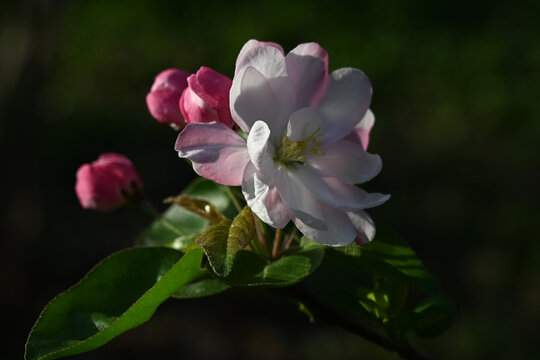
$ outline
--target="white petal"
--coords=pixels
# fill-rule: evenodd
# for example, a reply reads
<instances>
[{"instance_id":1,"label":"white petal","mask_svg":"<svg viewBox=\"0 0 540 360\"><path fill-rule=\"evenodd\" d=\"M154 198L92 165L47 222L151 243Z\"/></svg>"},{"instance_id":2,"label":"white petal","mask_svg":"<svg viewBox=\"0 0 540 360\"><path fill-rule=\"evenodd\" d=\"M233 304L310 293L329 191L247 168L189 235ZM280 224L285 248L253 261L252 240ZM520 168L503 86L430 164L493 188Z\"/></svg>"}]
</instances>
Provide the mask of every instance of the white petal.
<instances>
[{"instance_id":1,"label":"white petal","mask_svg":"<svg viewBox=\"0 0 540 360\"><path fill-rule=\"evenodd\" d=\"M323 180L331 190L336 199L347 200L345 201L351 205L341 207L343 210L356 208L361 209L365 209L379 206L390 199L390 195L378 193L369 193L362 189L356 186L347 184L335 178L323 178Z\"/></svg>"},{"instance_id":2,"label":"white petal","mask_svg":"<svg viewBox=\"0 0 540 360\"><path fill-rule=\"evenodd\" d=\"M248 133L255 122L261 120L271 124L277 116L276 109L277 105L275 95L266 78L258 71L252 67L245 67L238 75L234 77L230 93L231 114L234 120L244 132Z\"/></svg>"},{"instance_id":3,"label":"white petal","mask_svg":"<svg viewBox=\"0 0 540 360\"><path fill-rule=\"evenodd\" d=\"M288 171L293 174L319 199L330 206L346 211L355 211L379 205L388 199L389 195L375 194L370 194L359 188L353 185L346 184L335 178L322 178L312 168L305 166L298 166L294 169Z\"/></svg>"},{"instance_id":4,"label":"white petal","mask_svg":"<svg viewBox=\"0 0 540 360\"><path fill-rule=\"evenodd\" d=\"M312 104L312 100L325 85L325 79L328 73L328 54L318 43L305 43L299 45L286 55L287 69L296 89L297 99L297 107L304 107Z\"/></svg>"},{"instance_id":5,"label":"white petal","mask_svg":"<svg viewBox=\"0 0 540 360\"><path fill-rule=\"evenodd\" d=\"M274 153L274 146L269 140L271 133L267 124L262 121L257 121L250 130L247 141L247 148L252 162L256 169L268 176L272 176L276 169L273 159Z\"/></svg>"},{"instance_id":6,"label":"white petal","mask_svg":"<svg viewBox=\"0 0 540 360\"><path fill-rule=\"evenodd\" d=\"M277 47L268 45L262 45L252 46L253 43L248 42L241 51L237 59L235 73L235 77L246 67L250 66L256 68L264 77L268 79L287 76L287 69L284 54Z\"/></svg>"},{"instance_id":7,"label":"white petal","mask_svg":"<svg viewBox=\"0 0 540 360\"><path fill-rule=\"evenodd\" d=\"M285 204L293 216L299 219L305 224L313 228L325 231L328 227L321 212L320 208L322 204L306 186L302 182L295 174L280 166L276 173L276 186Z\"/></svg>"},{"instance_id":8,"label":"white petal","mask_svg":"<svg viewBox=\"0 0 540 360\"><path fill-rule=\"evenodd\" d=\"M249 161L249 157L246 146L246 141L235 132L225 125L221 123L214 122L212 123L200 123L188 124L178 136L175 147L180 157L184 157L190 159L193 163L193 167L196 173L203 177L207 178L224 185L237 186L242 183L242 175L246 166Z\"/></svg>"},{"instance_id":9,"label":"white petal","mask_svg":"<svg viewBox=\"0 0 540 360\"><path fill-rule=\"evenodd\" d=\"M249 163L246 168L243 177L242 190L248 205L252 210L261 220L270 225L277 228L283 228L290 221L291 217L276 188L273 183L273 179L267 177L257 172L253 164Z\"/></svg>"},{"instance_id":10,"label":"white petal","mask_svg":"<svg viewBox=\"0 0 540 360\"><path fill-rule=\"evenodd\" d=\"M317 154L307 153L307 158L306 163L317 171L322 177L335 177L349 184L360 184L369 181L379 173L382 168L382 160L378 155L367 153L360 144L347 140L341 140L333 143L323 145L319 148L323 154Z\"/></svg>"},{"instance_id":11,"label":"white petal","mask_svg":"<svg viewBox=\"0 0 540 360\"><path fill-rule=\"evenodd\" d=\"M233 119L237 120L234 114L235 110L235 101L240 93L238 86L235 89L235 83L238 78L243 78L242 74L246 69L251 67L255 69L266 79L267 83L274 93L274 102L273 111L276 116L271 116L272 123L268 123L273 135L281 137L286 127L289 115L295 110L296 104L296 95L293 83L289 77L287 71L286 61L281 49L272 45L262 45L254 46L248 42L245 46L247 50L238 57L237 62L237 66L231 90L231 111L233 114ZM267 121L267 116L254 119L245 119L240 112L239 114L249 127L257 120L262 120ZM273 142L278 143L277 137L272 139ZM236 122L247 132L242 126L241 122Z\"/></svg>"},{"instance_id":12,"label":"white petal","mask_svg":"<svg viewBox=\"0 0 540 360\"><path fill-rule=\"evenodd\" d=\"M287 136L290 140L295 141L301 141L311 136L318 131L322 134L322 119L318 111L314 108L307 107L309 108L304 108L297 111L292 114L289 120L287 128Z\"/></svg>"},{"instance_id":13,"label":"white petal","mask_svg":"<svg viewBox=\"0 0 540 360\"><path fill-rule=\"evenodd\" d=\"M342 68L331 73L326 93L318 107L323 117L323 124L324 136L320 140L326 143L335 141L342 138L350 133L354 127L364 116L369 107L372 94L372 90L370 82L366 75L362 71L352 68Z\"/></svg>"},{"instance_id":14,"label":"white petal","mask_svg":"<svg viewBox=\"0 0 540 360\"><path fill-rule=\"evenodd\" d=\"M293 219L294 223L303 234L314 241L321 244L331 246L345 246L350 244L356 238L356 230L353 226L347 214L339 210L326 205L321 205L320 209L323 215L324 221L328 225L327 229L322 230L314 228L298 218Z\"/></svg>"},{"instance_id":15,"label":"white petal","mask_svg":"<svg viewBox=\"0 0 540 360\"><path fill-rule=\"evenodd\" d=\"M372 241L375 236L376 232L375 224L371 218L367 213L363 211L357 212L351 212L347 213L347 214L353 225L356 229L360 244L364 244Z\"/></svg>"}]
</instances>

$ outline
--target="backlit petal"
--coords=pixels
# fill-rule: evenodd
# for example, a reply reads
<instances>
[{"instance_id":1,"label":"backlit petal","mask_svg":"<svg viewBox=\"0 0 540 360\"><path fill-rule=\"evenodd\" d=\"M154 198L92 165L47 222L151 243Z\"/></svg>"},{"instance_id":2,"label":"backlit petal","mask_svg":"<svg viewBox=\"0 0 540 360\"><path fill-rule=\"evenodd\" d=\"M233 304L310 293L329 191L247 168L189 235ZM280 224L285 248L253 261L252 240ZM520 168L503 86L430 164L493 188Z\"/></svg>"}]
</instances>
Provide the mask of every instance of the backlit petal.
<instances>
[{"instance_id":1,"label":"backlit petal","mask_svg":"<svg viewBox=\"0 0 540 360\"><path fill-rule=\"evenodd\" d=\"M367 153L360 144L346 140L341 140L331 144L323 145L319 148L323 154L309 154L306 163L317 171L322 177L335 177L349 184L360 184L370 180L378 174L382 167L382 161L378 155Z\"/></svg>"},{"instance_id":2,"label":"backlit petal","mask_svg":"<svg viewBox=\"0 0 540 360\"><path fill-rule=\"evenodd\" d=\"M325 80L328 73L328 53L318 44L313 42L301 44L287 54L286 58L287 68L289 75L292 80L295 87L297 98L297 108L305 107L313 104L312 99L316 99L317 95L325 87Z\"/></svg>"},{"instance_id":3,"label":"backlit petal","mask_svg":"<svg viewBox=\"0 0 540 360\"><path fill-rule=\"evenodd\" d=\"M213 122L215 123L202 123L188 124L184 130L178 136L175 147L178 152L180 157L189 158L193 163L193 167L196 173L203 177L224 185L237 186L242 183L242 175L246 166L249 161L249 157L246 145L246 141L235 132L222 123Z\"/></svg>"},{"instance_id":4,"label":"backlit petal","mask_svg":"<svg viewBox=\"0 0 540 360\"><path fill-rule=\"evenodd\" d=\"M323 218L328 227L323 230L315 228L307 224L301 219L297 218L293 219L294 223L303 234L314 241L321 244L331 246L345 246L350 244L356 237L356 230L353 226L350 219L344 212L326 205L321 205L320 210L323 215Z\"/></svg>"},{"instance_id":5,"label":"backlit petal","mask_svg":"<svg viewBox=\"0 0 540 360\"><path fill-rule=\"evenodd\" d=\"M364 116L369 107L372 94L372 90L370 82L366 75L362 71L352 68L344 68L333 71L330 75L328 86L325 94L318 107L323 117L323 127L324 135L320 140L326 143L332 142L342 138L349 134L355 126Z\"/></svg>"}]
</instances>

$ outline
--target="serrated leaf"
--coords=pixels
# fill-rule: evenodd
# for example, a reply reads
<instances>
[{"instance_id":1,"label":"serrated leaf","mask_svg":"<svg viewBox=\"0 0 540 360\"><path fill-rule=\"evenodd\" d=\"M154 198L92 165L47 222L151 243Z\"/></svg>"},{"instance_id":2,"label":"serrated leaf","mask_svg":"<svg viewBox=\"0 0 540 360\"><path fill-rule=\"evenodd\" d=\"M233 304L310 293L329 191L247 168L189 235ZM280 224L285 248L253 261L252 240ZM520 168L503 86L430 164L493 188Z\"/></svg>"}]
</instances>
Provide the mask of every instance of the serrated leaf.
<instances>
[{"instance_id":1,"label":"serrated leaf","mask_svg":"<svg viewBox=\"0 0 540 360\"><path fill-rule=\"evenodd\" d=\"M202 250L196 249L185 254L172 249L147 247L125 250L114 254L104 260L92 270L76 285L56 297L47 305L34 326L27 340L25 360L49 360L90 351L106 343L116 336L145 322L150 318L160 304L183 286L201 274Z\"/></svg>"},{"instance_id":2,"label":"serrated leaf","mask_svg":"<svg viewBox=\"0 0 540 360\"><path fill-rule=\"evenodd\" d=\"M358 266L375 275L383 277L392 278L401 281L406 282L410 285L430 294L437 294L441 291L436 281L426 269L412 248L395 234L390 231L383 228L379 228L375 240L361 247L354 244L345 247L332 249L333 252L349 256L349 257L358 259ZM352 259L350 261L356 261Z\"/></svg>"},{"instance_id":3,"label":"serrated leaf","mask_svg":"<svg viewBox=\"0 0 540 360\"><path fill-rule=\"evenodd\" d=\"M208 258L210 265L219 276L226 277L232 269L234 260L238 251L246 247L256 235L253 215L250 208L247 205L232 221L225 219L218 224L210 226L194 241L197 245L203 248Z\"/></svg>"},{"instance_id":4,"label":"serrated leaf","mask_svg":"<svg viewBox=\"0 0 540 360\"><path fill-rule=\"evenodd\" d=\"M173 204L164 212L160 218L151 223L149 227L140 234L136 243L143 246L164 246L176 249L183 249L184 242L176 241L180 238L189 235L197 235L201 233L210 225L210 221L196 214L177 205ZM233 218L237 212L227 191L224 186L215 183L211 181L199 178L192 183L183 193L184 195L208 201L211 204L220 212L229 218Z\"/></svg>"},{"instance_id":5,"label":"serrated leaf","mask_svg":"<svg viewBox=\"0 0 540 360\"><path fill-rule=\"evenodd\" d=\"M302 280L312 273L320 264L324 256L324 248L320 245L305 239L302 242L303 246L300 250L291 253L273 262L269 263L263 258L255 253L247 251L239 251L237 257L235 265L231 273L224 281L234 286L263 286L279 287L292 285Z\"/></svg>"},{"instance_id":6,"label":"serrated leaf","mask_svg":"<svg viewBox=\"0 0 540 360\"><path fill-rule=\"evenodd\" d=\"M403 241L390 232L380 229L374 241L361 247L354 244L341 248L331 248L327 250L327 255L319 269L302 284L306 290L321 301L340 311L364 320L370 321L371 325L384 335L383 327L392 331L396 330L402 333L409 330L415 330L418 334L437 333L434 329L442 329L448 326L450 317L444 315L442 311L436 311L432 308L424 313L414 308L423 300L440 292L438 285L411 248ZM444 306L443 302L437 306ZM422 329L428 329L424 333Z\"/></svg>"},{"instance_id":7,"label":"serrated leaf","mask_svg":"<svg viewBox=\"0 0 540 360\"><path fill-rule=\"evenodd\" d=\"M433 276L427 270L412 248L406 242L390 231L383 228L377 234L376 239L370 243L364 246L363 251L369 256L385 262L406 276L411 285L417 287L430 294L437 294L441 291Z\"/></svg>"}]
</instances>

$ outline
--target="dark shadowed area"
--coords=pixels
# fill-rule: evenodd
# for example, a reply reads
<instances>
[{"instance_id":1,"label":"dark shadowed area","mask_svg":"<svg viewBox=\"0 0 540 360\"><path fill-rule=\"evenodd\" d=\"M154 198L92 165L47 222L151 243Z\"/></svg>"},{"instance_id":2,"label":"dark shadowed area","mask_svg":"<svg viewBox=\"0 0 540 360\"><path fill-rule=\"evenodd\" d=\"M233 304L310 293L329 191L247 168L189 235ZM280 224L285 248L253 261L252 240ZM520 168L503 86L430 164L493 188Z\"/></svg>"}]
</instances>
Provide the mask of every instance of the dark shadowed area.
<instances>
[{"instance_id":1,"label":"dark shadowed area","mask_svg":"<svg viewBox=\"0 0 540 360\"><path fill-rule=\"evenodd\" d=\"M392 194L390 202L369 212L377 223L392 228L411 244L456 304L456 323L446 334L431 340L414 339L415 346L436 359L539 359L538 324L540 317L540 244L537 233L540 216L539 196L540 82L540 2L530 0L512 4L501 1L396 1L346 2L280 1L258 2L221 1L187 2L161 1L48 1L3 2L0 14L0 147L3 154L1 184L1 269L3 324L9 333L3 336L2 359L22 359L26 337L47 301L76 282L101 259L115 251L132 246L135 237L152 219L132 208L105 214L82 210L73 191L76 168L106 152L122 152L132 160L144 178L146 195L162 210L161 200L182 190L194 177L194 172L173 150L176 132L154 121L146 110L145 97L157 73L171 66L194 73L202 64L232 77L235 59L242 45L250 38L281 43L287 52L301 42L317 41L329 52L331 70L347 66L361 68L370 78L375 92L371 108L377 118L369 149L383 157L383 172L364 188ZM74 358L80 359L391 359L395 356L343 330L310 324L290 303L280 297L247 290L196 300L168 300L148 323L113 340L100 349Z\"/></svg>"}]
</instances>

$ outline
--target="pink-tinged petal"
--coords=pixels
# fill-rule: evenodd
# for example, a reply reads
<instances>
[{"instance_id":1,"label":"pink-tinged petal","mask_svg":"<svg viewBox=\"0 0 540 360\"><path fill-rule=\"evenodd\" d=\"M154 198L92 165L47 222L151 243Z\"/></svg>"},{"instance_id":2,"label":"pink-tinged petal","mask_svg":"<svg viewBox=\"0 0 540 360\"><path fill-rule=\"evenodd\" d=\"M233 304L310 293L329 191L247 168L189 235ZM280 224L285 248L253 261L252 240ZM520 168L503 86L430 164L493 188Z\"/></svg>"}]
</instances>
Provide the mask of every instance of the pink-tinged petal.
<instances>
[{"instance_id":1,"label":"pink-tinged petal","mask_svg":"<svg viewBox=\"0 0 540 360\"><path fill-rule=\"evenodd\" d=\"M319 44L312 42L298 45L297 47L287 54L286 59L288 73L293 82L296 90L297 100L297 108L305 107L313 104L312 100L316 101L321 89L325 87L325 79L328 73L328 54Z\"/></svg>"},{"instance_id":2,"label":"pink-tinged petal","mask_svg":"<svg viewBox=\"0 0 540 360\"><path fill-rule=\"evenodd\" d=\"M203 177L207 178L223 185L238 186L242 184L242 176L245 168L249 161L249 157L246 146L246 141L235 132L222 123L215 122L213 123L200 123L188 124L184 130L179 134L175 146L175 150L178 151L179 156L190 159L193 163L193 167L196 173Z\"/></svg>"},{"instance_id":3,"label":"pink-tinged petal","mask_svg":"<svg viewBox=\"0 0 540 360\"><path fill-rule=\"evenodd\" d=\"M327 229L322 230L311 226L307 224L301 219L297 218L293 219L294 223L303 234L314 241L321 244L329 246L345 246L350 244L356 238L356 231L347 215L343 212L327 205L321 204L320 210L327 225Z\"/></svg>"},{"instance_id":4,"label":"pink-tinged petal","mask_svg":"<svg viewBox=\"0 0 540 360\"><path fill-rule=\"evenodd\" d=\"M253 164L249 163L244 172L243 177L242 190L248 205L257 216L263 221L271 226L278 228L284 228L290 220L291 217L276 188L271 177L267 177L262 174L257 172Z\"/></svg>"},{"instance_id":5,"label":"pink-tinged petal","mask_svg":"<svg viewBox=\"0 0 540 360\"><path fill-rule=\"evenodd\" d=\"M369 142L369 135L374 124L375 120L374 115L372 111L368 109L365 115L361 121L357 124L353 130L345 139L356 142L362 145L365 150L367 150Z\"/></svg>"},{"instance_id":6,"label":"pink-tinged petal","mask_svg":"<svg viewBox=\"0 0 540 360\"><path fill-rule=\"evenodd\" d=\"M328 85L326 92L318 107L323 117L323 127L324 135L320 140L324 143L328 143L333 142L342 138L349 134L355 126L364 116L369 107L372 95L372 90L370 82L366 75L362 71L352 68L342 68L330 73Z\"/></svg>"},{"instance_id":7,"label":"pink-tinged petal","mask_svg":"<svg viewBox=\"0 0 540 360\"><path fill-rule=\"evenodd\" d=\"M158 89L147 94L146 99L147 106L150 113L155 119L164 124L173 124L180 128L186 125L183 115L182 115L178 104L181 93L179 93L175 90L171 89Z\"/></svg>"},{"instance_id":8,"label":"pink-tinged petal","mask_svg":"<svg viewBox=\"0 0 540 360\"><path fill-rule=\"evenodd\" d=\"M291 214L293 216L299 219L305 224L313 228L321 230L327 230L328 226L320 209L322 203L316 197L303 183L295 173L280 166L277 171L275 180L277 189L280 195Z\"/></svg>"},{"instance_id":9,"label":"pink-tinged petal","mask_svg":"<svg viewBox=\"0 0 540 360\"><path fill-rule=\"evenodd\" d=\"M273 158L274 154L274 145L269 141L271 133L266 123L262 121L257 121L250 130L247 141L247 147L250 158L257 171L264 173L267 176L273 176L276 168Z\"/></svg>"},{"instance_id":10,"label":"pink-tinged petal","mask_svg":"<svg viewBox=\"0 0 540 360\"><path fill-rule=\"evenodd\" d=\"M244 132L248 133L255 122L261 120L268 124L272 124L276 117L276 113L277 105L275 96L273 91L265 77L253 67L247 67L242 70L239 75L234 78L230 93L231 113L234 120Z\"/></svg>"},{"instance_id":11,"label":"pink-tinged petal","mask_svg":"<svg viewBox=\"0 0 540 360\"><path fill-rule=\"evenodd\" d=\"M290 173L294 173L313 194L319 199L330 206L346 211L354 211L376 206L388 200L389 196L380 194L370 194L359 188L353 185L346 184L339 180L334 178L321 178L317 172L308 166L298 166L294 169L289 170Z\"/></svg>"},{"instance_id":12,"label":"pink-tinged petal","mask_svg":"<svg viewBox=\"0 0 540 360\"><path fill-rule=\"evenodd\" d=\"M208 123L216 121L219 121L219 115L217 111L213 108L207 105L207 103L200 97L190 88L188 87L183 92L179 102L179 107L187 123Z\"/></svg>"},{"instance_id":13,"label":"pink-tinged petal","mask_svg":"<svg viewBox=\"0 0 540 360\"><path fill-rule=\"evenodd\" d=\"M287 137L293 141L302 141L318 133L322 134L322 117L316 109L308 107L309 108L303 108L293 113L289 120L287 128Z\"/></svg>"},{"instance_id":14,"label":"pink-tinged petal","mask_svg":"<svg viewBox=\"0 0 540 360\"><path fill-rule=\"evenodd\" d=\"M373 154L367 153L360 144L346 140L341 140L334 143L322 145L319 149L323 154L308 154L306 164L310 166L318 172L322 177L334 177L339 179L348 184L360 184L368 181L375 177L380 171L382 167L382 162L380 156Z\"/></svg>"},{"instance_id":15,"label":"pink-tinged petal","mask_svg":"<svg viewBox=\"0 0 540 360\"><path fill-rule=\"evenodd\" d=\"M171 89L177 92L181 93L187 86L187 79L191 74L187 72L176 69L168 69L161 72L156 76L153 84L150 91L165 89Z\"/></svg>"},{"instance_id":16,"label":"pink-tinged petal","mask_svg":"<svg viewBox=\"0 0 540 360\"><path fill-rule=\"evenodd\" d=\"M278 44L271 42L260 42L256 40L249 40L242 48L236 60L235 77L245 66L253 66L264 75L268 78L282 76L286 76L286 65L284 59L284 52L282 47Z\"/></svg>"},{"instance_id":17,"label":"pink-tinged petal","mask_svg":"<svg viewBox=\"0 0 540 360\"><path fill-rule=\"evenodd\" d=\"M232 84L232 80L226 76L210 68L202 66L196 74L188 78L188 84L194 92L198 95L211 107L217 107L224 102L228 103L229 91Z\"/></svg>"},{"instance_id":18,"label":"pink-tinged petal","mask_svg":"<svg viewBox=\"0 0 540 360\"><path fill-rule=\"evenodd\" d=\"M358 245L363 245L373 240L375 236L376 232L375 224L371 218L366 212L362 211L352 212L347 213L347 214L353 225L356 228L357 234L355 241Z\"/></svg>"}]
</instances>

